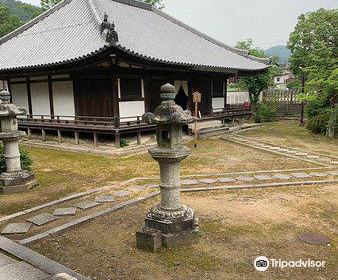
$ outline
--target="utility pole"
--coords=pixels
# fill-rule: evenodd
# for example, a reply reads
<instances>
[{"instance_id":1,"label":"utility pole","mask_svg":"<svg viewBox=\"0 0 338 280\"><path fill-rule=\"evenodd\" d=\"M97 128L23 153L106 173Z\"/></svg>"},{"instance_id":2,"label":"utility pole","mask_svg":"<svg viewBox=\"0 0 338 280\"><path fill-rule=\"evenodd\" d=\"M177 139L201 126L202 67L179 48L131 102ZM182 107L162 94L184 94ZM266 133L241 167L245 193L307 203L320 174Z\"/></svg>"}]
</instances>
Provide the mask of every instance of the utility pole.
<instances>
[{"instance_id":1,"label":"utility pole","mask_svg":"<svg viewBox=\"0 0 338 280\"><path fill-rule=\"evenodd\" d=\"M300 124L298 125L303 126L305 125L304 118L304 111L305 103L306 102L302 101L301 106L301 111ZM302 75L302 87L301 91L304 95L305 91L305 76L303 72Z\"/></svg>"},{"instance_id":2,"label":"utility pole","mask_svg":"<svg viewBox=\"0 0 338 280\"><path fill-rule=\"evenodd\" d=\"M200 94L197 90L194 94L193 92L193 102L195 105L195 118L196 116L194 127L194 147L197 148L197 140L198 122L198 103L202 102L201 101L201 92Z\"/></svg>"}]
</instances>

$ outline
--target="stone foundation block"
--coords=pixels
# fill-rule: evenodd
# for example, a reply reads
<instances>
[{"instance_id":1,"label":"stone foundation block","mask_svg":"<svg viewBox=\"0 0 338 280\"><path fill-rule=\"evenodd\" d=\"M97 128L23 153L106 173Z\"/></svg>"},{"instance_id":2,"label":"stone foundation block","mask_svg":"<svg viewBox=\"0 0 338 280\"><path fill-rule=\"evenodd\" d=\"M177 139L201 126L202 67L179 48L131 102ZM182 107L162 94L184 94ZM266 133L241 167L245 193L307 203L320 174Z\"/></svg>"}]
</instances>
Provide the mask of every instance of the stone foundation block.
<instances>
[{"instance_id":1,"label":"stone foundation block","mask_svg":"<svg viewBox=\"0 0 338 280\"><path fill-rule=\"evenodd\" d=\"M0 179L0 194L11 194L15 193L24 192L28 190L37 185L37 182L34 175L30 172L25 170L22 171L10 173L5 172L1 174Z\"/></svg>"},{"instance_id":2,"label":"stone foundation block","mask_svg":"<svg viewBox=\"0 0 338 280\"><path fill-rule=\"evenodd\" d=\"M160 231L158 230L145 227L143 227L140 231L136 233L137 248L151 252L155 252L161 247L162 243L162 235Z\"/></svg>"},{"instance_id":3,"label":"stone foundation block","mask_svg":"<svg viewBox=\"0 0 338 280\"><path fill-rule=\"evenodd\" d=\"M145 221L145 225L146 227L155 229L159 230L164 234L175 233L179 233L183 231L189 231L194 229L195 223L195 218L191 217L187 219L179 218L181 219L176 219L165 221L158 220L146 217Z\"/></svg>"},{"instance_id":4,"label":"stone foundation block","mask_svg":"<svg viewBox=\"0 0 338 280\"><path fill-rule=\"evenodd\" d=\"M194 230L180 233L181 234L163 234L162 237L162 244L169 249L182 246L187 246L191 245L196 244L199 242L199 233L198 228Z\"/></svg>"}]
</instances>

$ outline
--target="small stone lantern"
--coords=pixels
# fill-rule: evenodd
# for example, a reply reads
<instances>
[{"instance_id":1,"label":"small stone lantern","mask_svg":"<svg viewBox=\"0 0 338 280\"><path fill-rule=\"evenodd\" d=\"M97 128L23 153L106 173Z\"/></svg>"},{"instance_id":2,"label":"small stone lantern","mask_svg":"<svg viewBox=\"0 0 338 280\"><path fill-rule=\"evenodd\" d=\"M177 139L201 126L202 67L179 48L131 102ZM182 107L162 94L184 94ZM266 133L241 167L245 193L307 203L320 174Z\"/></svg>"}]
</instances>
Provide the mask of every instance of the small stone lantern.
<instances>
[{"instance_id":1,"label":"small stone lantern","mask_svg":"<svg viewBox=\"0 0 338 280\"><path fill-rule=\"evenodd\" d=\"M0 135L0 139L3 143L4 149L4 156L6 164L6 172L3 172L0 176L0 194L5 194L21 192L26 190L36 184L35 176L30 172L21 168L19 145L19 140L26 134L23 132L18 130L17 115L25 115L27 112L25 108L19 108L15 105L10 103L10 93L3 89L0 93L0 120L1 124Z\"/></svg>"},{"instance_id":2,"label":"small stone lantern","mask_svg":"<svg viewBox=\"0 0 338 280\"><path fill-rule=\"evenodd\" d=\"M185 111L174 102L175 94L175 87L169 84L161 86L161 97L163 101L160 106L156 108L155 113L147 113L143 115L143 121L152 124L157 124L157 147L149 149L149 153L154 159L159 162L160 170L160 177L161 201L159 205L151 209L146 216L144 225L140 231L136 234L137 244L137 248L154 252L162 246L170 248L180 246L193 244L198 242L198 221L195 217L194 210L182 204L180 198L180 165L181 161L188 157L192 153L190 149L182 145L182 126L194 122L195 120L189 111Z\"/></svg>"}]
</instances>

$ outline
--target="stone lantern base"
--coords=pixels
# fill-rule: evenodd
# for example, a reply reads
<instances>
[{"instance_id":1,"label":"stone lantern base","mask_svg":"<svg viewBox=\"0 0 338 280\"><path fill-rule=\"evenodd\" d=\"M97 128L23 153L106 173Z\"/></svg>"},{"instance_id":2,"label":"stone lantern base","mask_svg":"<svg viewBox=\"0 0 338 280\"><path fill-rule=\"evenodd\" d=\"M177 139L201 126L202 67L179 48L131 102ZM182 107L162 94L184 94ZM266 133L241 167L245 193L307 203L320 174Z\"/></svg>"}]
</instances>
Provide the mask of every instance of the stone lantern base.
<instances>
[{"instance_id":1,"label":"stone lantern base","mask_svg":"<svg viewBox=\"0 0 338 280\"><path fill-rule=\"evenodd\" d=\"M198 243L199 239L198 219L195 217L194 210L185 206L181 209L176 211L171 211L163 210L158 206L150 210L145 219L144 225L139 232L136 233L137 247L140 249L155 252L162 246L169 248L171 248L190 245Z\"/></svg>"},{"instance_id":2,"label":"stone lantern base","mask_svg":"<svg viewBox=\"0 0 338 280\"><path fill-rule=\"evenodd\" d=\"M25 170L20 170L22 171L14 172L5 172L0 175L0 194L9 194L23 192L37 185L37 182L33 173L29 171Z\"/></svg>"}]
</instances>

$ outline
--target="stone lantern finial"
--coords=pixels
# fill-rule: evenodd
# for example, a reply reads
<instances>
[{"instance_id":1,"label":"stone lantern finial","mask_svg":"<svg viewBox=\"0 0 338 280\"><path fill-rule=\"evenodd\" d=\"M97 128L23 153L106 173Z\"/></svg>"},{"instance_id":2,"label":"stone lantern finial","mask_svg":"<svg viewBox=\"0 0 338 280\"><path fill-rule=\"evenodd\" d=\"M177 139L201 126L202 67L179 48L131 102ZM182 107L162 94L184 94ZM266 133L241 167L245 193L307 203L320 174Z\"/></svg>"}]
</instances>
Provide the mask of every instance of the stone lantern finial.
<instances>
[{"instance_id":1,"label":"stone lantern finial","mask_svg":"<svg viewBox=\"0 0 338 280\"><path fill-rule=\"evenodd\" d=\"M10 103L10 93L6 90L4 89L0 91L0 99L2 104Z\"/></svg>"},{"instance_id":2,"label":"stone lantern finial","mask_svg":"<svg viewBox=\"0 0 338 280\"><path fill-rule=\"evenodd\" d=\"M156 108L155 113L147 113L143 116L143 120L148 123L157 125L157 147L149 149L149 154L160 164L160 177L161 203L150 210L145 219L144 227L136 234L137 244L138 248L154 252L162 246L171 247L193 244L198 242L198 223L195 217L194 210L182 204L180 198L180 162L190 155L191 150L182 144L182 126L194 122L195 119L174 102L175 94L175 87L170 84L166 84L161 87L161 92L162 103Z\"/></svg>"},{"instance_id":3,"label":"stone lantern finial","mask_svg":"<svg viewBox=\"0 0 338 280\"><path fill-rule=\"evenodd\" d=\"M161 87L161 96L162 100L174 101L175 97L175 87L172 85L168 83Z\"/></svg>"}]
</instances>

